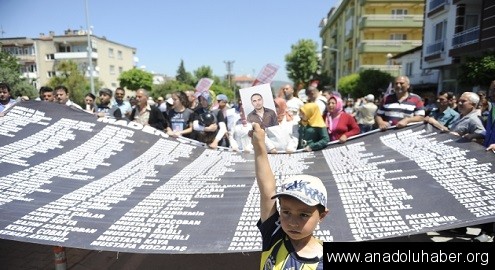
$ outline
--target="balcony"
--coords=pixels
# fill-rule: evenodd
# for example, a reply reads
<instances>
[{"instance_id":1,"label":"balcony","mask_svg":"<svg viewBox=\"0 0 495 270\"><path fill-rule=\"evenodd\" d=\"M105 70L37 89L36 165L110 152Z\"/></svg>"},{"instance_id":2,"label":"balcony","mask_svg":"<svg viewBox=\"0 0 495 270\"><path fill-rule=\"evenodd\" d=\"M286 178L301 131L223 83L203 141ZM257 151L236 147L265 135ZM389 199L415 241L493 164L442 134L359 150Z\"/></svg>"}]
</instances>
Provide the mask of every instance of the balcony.
<instances>
[{"instance_id":1,"label":"balcony","mask_svg":"<svg viewBox=\"0 0 495 270\"><path fill-rule=\"evenodd\" d=\"M37 78L37 73L35 72L23 72L21 75L22 78L33 79Z\"/></svg>"},{"instance_id":2,"label":"balcony","mask_svg":"<svg viewBox=\"0 0 495 270\"><path fill-rule=\"evenodd\" d=\"M358 53L397 53L404 52L422 45L422 40L365 40L358 45Z\"/></svg>"},{"instance_id":3,"label":"balcony","mask_svg":"<svg viewBox=\"0 0 495 270\"><path fill-rule=\"evenodd\" d=\"M381 14L379 15L366 15L361 18L359 24L360 29L367 28L422 28L423 24L424 16L422 15L397 15Z\"/></svg>"},{"instance_id":4,"label":"balcony","mask_svg":"<svg viewBox=\"0 0 495 270\"><path fill-rule=\"evenodd\" d=\"M452 42L452 48L455 49L479 42L480 32L480 27L478 26L458 33L454 35Z\"/></svg>"},{"instance_id":5,"label":"balcony","mask_svg":"<svg viewBox=\"0 0 495 270\"><path fill-rule=\"evenodd\" d=\"M432 55L439 54L444 52L444 41L442 40L431 44L428 44L427 48L426 46L426 55Z\"/></svg>"},{"instance_id":6,"label":"balcony","mask_svg":"<svg viewBox=\"0 0 495 270\"><path fill-rule=\"evenodd\" d=\"M396 4L398 3L403 4L409 2L414 3L421 2L423 1L413 0L385 0L387 1L381 0L360 0L359 2L361 6L368 4L382 4L386 5L391 4Z\"/></svg>"},{"instance_id":7,"label":"balcony","mask_svg":"<svg viewBox=\"0 0 495 270\"><path fill-rule=\"evenodd\" d=\"M431 12L438 9L444 9L447 4L448 6L448 0L433 0L429 1L430 5L429 6L429 10L427 11Z\"/></svg>"},{"instance_id":8,"label":"balcony","mask_svg":"<svg viewBox=\"0 0 495 270\"><path fill-rule=\"evenodd\" d=\"M35 62L36 60L36 55L30 55L24 54L26 55L16 55L16 56L19 60L21 62Z\"/></svg>"},{"instance_id":9,"label":"balcony","mask_svg":"<svg viewBox=\"0 0 495 270\"><path fill-rule=\"evenodd\" d=\"M374 69L374 70L378 70L389 73L391 75L394 77L401 75L401 65L362 65L359 67L359 71Z\"/></svg>"},{"instance_id":10,"label":"balcony","mask_svg":"<svg viewBox=\"0 0 495 270\"><path fill-rule=\"evenodd\" d=\"M60 52L54 54L54 58L57 60L62 60L81 59L87 59L88 57L88 53L86 52ZM98 59L98 53L96 52L92 52L91 54L91 58L94 59Z\"/></svg>"}]
</instances>

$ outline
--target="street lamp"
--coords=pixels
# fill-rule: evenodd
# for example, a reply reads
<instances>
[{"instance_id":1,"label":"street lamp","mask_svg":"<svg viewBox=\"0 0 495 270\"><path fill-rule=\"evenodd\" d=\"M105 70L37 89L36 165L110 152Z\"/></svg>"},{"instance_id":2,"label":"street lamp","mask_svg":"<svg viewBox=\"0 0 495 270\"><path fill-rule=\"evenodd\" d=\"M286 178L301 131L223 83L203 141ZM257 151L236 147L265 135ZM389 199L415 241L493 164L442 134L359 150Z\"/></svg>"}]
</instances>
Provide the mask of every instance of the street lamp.
<instances>
[{"instance_id":1,"label":"street lamp","mask_svg":"<svg viewBox=\"0 0 495 270\"><path fill-rule=\"evenodd\" d=\"M338 58L339 50L335 48L332 48L327 46L323 46L324 51L325 50L334 51L336 53L335 70L335 91L339 92L338 91Z\"/></svg>"}]
</instances>

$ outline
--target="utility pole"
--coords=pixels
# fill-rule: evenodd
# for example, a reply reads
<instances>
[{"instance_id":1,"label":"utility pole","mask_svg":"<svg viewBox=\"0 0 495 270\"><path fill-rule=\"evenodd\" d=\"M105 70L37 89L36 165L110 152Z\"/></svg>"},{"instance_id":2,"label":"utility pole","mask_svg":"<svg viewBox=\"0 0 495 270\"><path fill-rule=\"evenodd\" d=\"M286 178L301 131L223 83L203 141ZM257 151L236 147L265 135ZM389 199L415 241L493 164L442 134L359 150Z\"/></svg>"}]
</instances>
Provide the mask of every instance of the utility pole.
<instances>
[{"instance_id":1,"label":"utility pole","mask_svg":"<svg viewBox=\"0 0 495 270\"><path fill-rule=\"evenodd\" d=\"M227 73L228 85L231 90L233 90L234 94L234 102L236 102L236 96L235 92L232 87L232 77L233 65L235 61L231 60L227 60L223 62L226 64Z\"/></svg>"},{"instance_id":2,"label":"utility pole","mask_svg":"<svg viewBox=\"0 0 495 270\"><path fill-rule=\"evenodd\" d=\"M95 94L94 77L93 72L92 53L91 34L90 26L89 25L88 6L88 0L85 0L85 10L87 29L87 43L89 68L90 82L91 93L94 95Z\"/></svg>"}]
</instances>

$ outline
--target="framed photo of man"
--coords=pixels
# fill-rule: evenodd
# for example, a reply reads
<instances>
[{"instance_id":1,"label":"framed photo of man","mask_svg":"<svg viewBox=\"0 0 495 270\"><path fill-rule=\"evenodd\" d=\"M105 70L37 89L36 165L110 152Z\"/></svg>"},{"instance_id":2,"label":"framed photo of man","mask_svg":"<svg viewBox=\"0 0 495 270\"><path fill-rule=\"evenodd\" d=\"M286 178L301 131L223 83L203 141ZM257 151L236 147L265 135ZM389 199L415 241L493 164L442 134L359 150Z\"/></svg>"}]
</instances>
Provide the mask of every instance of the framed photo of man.
<instances>
[{"instance_id":1,"label":"framed photo of man","mask_svg":"<svg viewBox=\"0 0 495 270\"><path fill-rule=\"evenodd\" d=\"M239 89L239 92L247 122L252 123L258 123L263 128L267 128L276 125L278 125L276 109L271 89L270 84L262 84L251 87Z\"/></svg>"}]
</instances>

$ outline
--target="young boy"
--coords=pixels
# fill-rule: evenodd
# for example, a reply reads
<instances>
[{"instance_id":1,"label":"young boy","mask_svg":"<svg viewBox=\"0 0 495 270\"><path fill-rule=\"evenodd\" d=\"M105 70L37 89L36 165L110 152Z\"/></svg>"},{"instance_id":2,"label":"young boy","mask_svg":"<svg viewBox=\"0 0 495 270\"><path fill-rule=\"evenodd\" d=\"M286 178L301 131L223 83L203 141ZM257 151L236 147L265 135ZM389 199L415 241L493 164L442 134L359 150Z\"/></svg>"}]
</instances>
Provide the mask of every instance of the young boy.
<instances>
[{"instance_id":1,"label":"young boy","mask_svg":"<svg viewBox=\"0 0 495 270\"><path fill-rule=\"evenodd\" d=\"M263 243L260 270L275 269L323 269L323 243L312 235L321 220L330 212L326 207L327 199L327 193L325 187L319 178L308 175L298 175L290 177L283 182L282 191L276 194L276 182L269 163L265 142L265 132L257 123L253 123L252 143L254 150L256 177L260 192L260 219L257 225L262 235ZM278 198L280 208L277 212L276 197Z\"/></svg>"}]
</instances>

